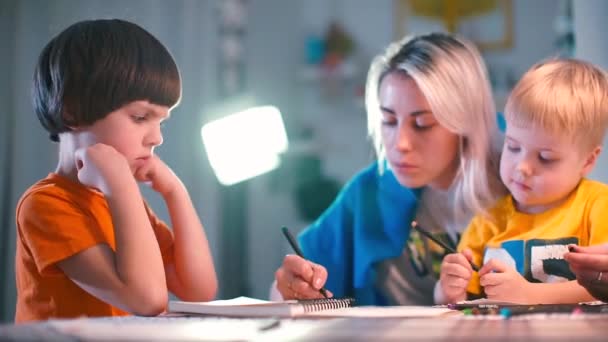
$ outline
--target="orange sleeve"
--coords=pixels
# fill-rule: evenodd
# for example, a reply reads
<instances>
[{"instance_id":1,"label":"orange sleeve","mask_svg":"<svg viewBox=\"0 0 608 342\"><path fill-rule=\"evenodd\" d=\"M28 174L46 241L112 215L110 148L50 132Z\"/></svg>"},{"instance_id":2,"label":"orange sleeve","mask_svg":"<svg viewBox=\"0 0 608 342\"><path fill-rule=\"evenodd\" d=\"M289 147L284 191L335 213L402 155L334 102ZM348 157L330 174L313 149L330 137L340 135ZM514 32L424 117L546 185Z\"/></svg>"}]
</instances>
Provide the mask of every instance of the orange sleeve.
<instances>
[{"instance_id":1,"label":"orange sleeve","mask_svg":"<svg viewBox=\"0 0 608 342\"><path fill-rule=\"evenodd\" d=\"M60 273L59 269L55 267L56 263L95 245L108 242L108 236L98 228L97 223L89 215L66 196L50 191L33 193L24 198L17 213L17 217L20 237L31 253L38 271L42 274L50 275Z\"/></svg>"},{"instance_id":2,"label":"orange sleeve","mask_svg":"<svg viewBox=\"0 0 608 342\"><path fill-rule=\"evenodd\" d=\"M174 263L173 253L174 249L174 238L172 232L165 222L159 219L152 210L144 200L144 204L152 227L159 245L164 265L166 265Z\"/></svg>"}]
</instances>

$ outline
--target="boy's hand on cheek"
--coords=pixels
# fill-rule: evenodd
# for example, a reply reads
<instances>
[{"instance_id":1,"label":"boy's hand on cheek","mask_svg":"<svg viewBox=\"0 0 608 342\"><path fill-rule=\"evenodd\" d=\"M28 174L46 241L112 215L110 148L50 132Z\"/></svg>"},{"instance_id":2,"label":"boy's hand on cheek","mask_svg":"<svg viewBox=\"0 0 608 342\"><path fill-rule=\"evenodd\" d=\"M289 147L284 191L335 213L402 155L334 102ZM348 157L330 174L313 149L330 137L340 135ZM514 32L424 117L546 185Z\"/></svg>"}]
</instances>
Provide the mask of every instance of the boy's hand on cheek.
<instances>
[{"instance_id":1,"label":"boy's hand on cheek","mask_svg":"<svg viewBox=\"0 0 608 342\"><path fill-rule=\"evenodd\" d=\"M513 302L516 303L528 303L529 287L532 285L520 274L514 268L510 267L495 259L492 259L481 268L479 273L480 277L480 285L483 287L488 299Z\"/></svg>"},{"instance_id":2,"label":"boy's hand on cheek","mask_svg":"<svg viewBox=\"0 0 608 342\"><path fill-rule=\"evenodd\" d=\"M131 172L126 158L112 147L108 145L98 143L87 147L76 150L74 157L76 165L78 180L84 185L97 189L102 192L107 196L111 195L115 191L119 191L130 181L132 182Z\"/></svg>"},{"instance_id":3,"label":"boy's hand on cheek","mask_svg":"<svg viewBox=\"0 0 608 342\"><path fill-rule=\"evenodd\" d=\"M157 155L153 155L149 160L136 170L134 175L136 180L140 182L149 182L152 188L157 192L164 196L170 193L179 186L180 181L173 171L169 168L167 164L162 161Z\"/></svg>"}]
</instances>

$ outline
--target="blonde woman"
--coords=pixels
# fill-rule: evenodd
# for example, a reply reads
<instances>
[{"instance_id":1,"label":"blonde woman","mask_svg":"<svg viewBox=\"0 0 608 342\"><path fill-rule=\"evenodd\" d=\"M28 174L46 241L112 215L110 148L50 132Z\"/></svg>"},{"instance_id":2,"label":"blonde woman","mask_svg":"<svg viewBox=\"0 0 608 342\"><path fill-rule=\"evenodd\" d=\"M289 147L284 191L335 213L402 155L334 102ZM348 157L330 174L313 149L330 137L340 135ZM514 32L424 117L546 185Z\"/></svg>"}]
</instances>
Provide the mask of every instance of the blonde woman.
<instances>
[{"instance_id":1,"label":"blonde woman","mask_svg":"<svg viewBox=\"0 0 608 342\"><path fill-rule=\"evenodd\" d=\"M423 239L409 228L412 220L455 245L461 232L475 213L483 213L504 191L498 177L498 152L500 148L500 135L486 70L478 51L468 41L446 34L436 33L409 37L390 45L384 53L373 60L368 76L366 98L369 133L376 149L378 160L353 178L343 189L334 202L318 220L300 234L299 241L307 260L288 254L276 274L276 288L284 299L320 298L319 288L326 287L330 295L354 297L359 305L432 304L440 263L445 251Z\"/></svg>"}]
</instances>

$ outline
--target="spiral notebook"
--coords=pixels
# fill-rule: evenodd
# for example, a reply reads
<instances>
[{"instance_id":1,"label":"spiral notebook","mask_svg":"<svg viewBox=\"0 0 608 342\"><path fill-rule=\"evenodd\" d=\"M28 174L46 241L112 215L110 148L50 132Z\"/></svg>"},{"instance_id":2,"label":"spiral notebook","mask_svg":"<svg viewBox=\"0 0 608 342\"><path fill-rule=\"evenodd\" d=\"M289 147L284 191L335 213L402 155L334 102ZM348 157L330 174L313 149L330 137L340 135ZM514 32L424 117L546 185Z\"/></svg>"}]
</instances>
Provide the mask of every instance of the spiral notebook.
<instances>
[{"instance_id":1,"label":"spiral notebook","mask_svg":"<svg viewBox=\"0 0 608 342\"><path fill-rule=\"evenodd\" d=\"M293 317L306 316L318 312L351 307L355 300L351 298L345 298L337 299L331 298L327 299L276 301L267 301L246 297L237 297L237 298L226 300L219 300L208 302L198 302L170 301L168 307L168 312L179 313L221 316L238 317Z\"/></svg>"}]
</instances>

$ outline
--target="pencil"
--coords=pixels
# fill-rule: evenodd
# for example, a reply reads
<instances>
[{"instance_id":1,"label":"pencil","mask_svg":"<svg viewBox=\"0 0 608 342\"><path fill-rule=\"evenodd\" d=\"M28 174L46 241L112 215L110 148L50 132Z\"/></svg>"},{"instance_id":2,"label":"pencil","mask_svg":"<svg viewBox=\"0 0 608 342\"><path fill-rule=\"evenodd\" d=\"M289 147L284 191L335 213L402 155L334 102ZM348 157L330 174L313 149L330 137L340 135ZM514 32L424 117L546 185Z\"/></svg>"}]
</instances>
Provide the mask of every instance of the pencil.
<instances>
[{"instance_id":1,"label":"pencil","mask_svg":"<svg viewBox=\"0 0 608 342\"><path fill-rule=\"evenodd\" d=\"M296 240L290 232L287 227L282 227L281 229L283 234L286 238L288 242L291 246L295 253L300 257L304 259L306 259ZM325 297L323 298L328 298L328 296L325 288L318 289L320 290L318 291Z\"/></svg>"},{"instance_id":2,"label":"pencil","mask_svg":"<svg viewBox=\"0 0 608 342\"><path fill-rule=\"evenodd\" d=\"M411 227L416 230L423 235L437 244L450 253L458 253L455 249L450 246L440 239L436 237L429 232L423 229L416 221L412 221L411 223ZM469 261L469 263L474 271L478 272L480 268L471 261Z\"/></svg>"}]
</instances>

